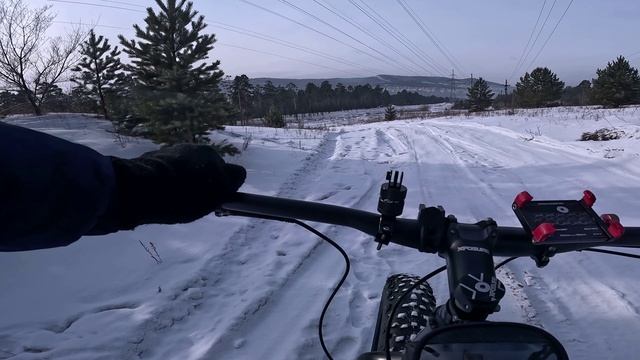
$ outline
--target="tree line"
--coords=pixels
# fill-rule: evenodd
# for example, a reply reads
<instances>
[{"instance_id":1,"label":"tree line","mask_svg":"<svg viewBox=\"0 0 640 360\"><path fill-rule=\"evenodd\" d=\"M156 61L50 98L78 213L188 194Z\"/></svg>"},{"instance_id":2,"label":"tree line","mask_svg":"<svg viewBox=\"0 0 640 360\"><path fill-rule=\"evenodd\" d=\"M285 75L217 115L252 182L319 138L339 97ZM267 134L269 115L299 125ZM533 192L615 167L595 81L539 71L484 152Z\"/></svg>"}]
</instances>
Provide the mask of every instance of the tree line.
<instances>
[{"instance_id":1,"label":"tree line","mask_svg":"<svg viewBox=\"0 0 640 360\"><path fill-rule=\"evenodd\" d=\"M481 77L468 88L467 99L456 104L458 108L466 108L472 111L482 111L492 106L497 107L511 107L515 106L525 108L556 106L562 105L569 106L600 105L607 107L619 107L625 105L640 104L640 78L638 69L634 68L623 56L619 56L602 69L597 69L597 78L590 80L583 80L576 87L566 86L551 69L541 67L534 69L531 73L527 72L517 82L515 91L510 94L502 94L494 98L495 94L490 90L487 83Z\"/></svg>"},{"instance_id":2,"label":"tree line","mask_svg":"<svg viewBox=\"0 0 640 360\"><path fill-rule=\"evenodd\" d=\"M235 76L229 87L229 98L237 113L233 116L241 121L253 118L263 117L275 111L290 115L312 113L317 113L384 106L391 104L405 105L431 104L447 101L447 98L432 96L424 96L417 93L403 90L395 94L391 94L380 86L373 87L369 84L352 86L346 86L340 83L334 86L325 80L318 86L313 83L308 83L304 89L298 89L293 83L285 86L276 86L269 80L263 85L252 85L249 78L245 75Z\"/></svg>"}]
</instances>

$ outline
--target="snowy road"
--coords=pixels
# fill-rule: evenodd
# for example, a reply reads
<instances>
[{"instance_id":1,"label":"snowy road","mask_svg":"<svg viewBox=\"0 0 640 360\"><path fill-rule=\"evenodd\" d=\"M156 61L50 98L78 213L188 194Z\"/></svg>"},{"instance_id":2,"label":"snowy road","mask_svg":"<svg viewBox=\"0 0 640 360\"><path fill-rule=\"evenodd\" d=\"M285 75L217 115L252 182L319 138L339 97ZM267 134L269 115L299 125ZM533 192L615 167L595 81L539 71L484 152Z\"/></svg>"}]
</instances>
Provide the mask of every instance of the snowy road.
<instances>
[{"instance_id":1,"label":"snowy road","mask_svg":"<svg viewBox=\"0 0 640 360\"><path fill-rule=\"evenodd\" d=\"M168 227L154 226L97 239L84 239L70 248L32 254L0 255L0 287L23 287L15 293L0 298L0 306L13 314L0 321L0 359L81 358L158 359L321 359L322 353L317 337L317 323L323 303L343 270L342 260L335 250L293 225L254 220L206 218L194 224ZM404 216L415 217L419 204L440 205L466 223L492 216L502 226L518 225L510 207L514 194L526 189L538 198L578 198L587 187L599 195L596 212L619 212L624 224L640 226L639 200L640 146L636 137L601 144L574 142L581 132L613 124L634 135L640 122L632 111L609 114L609 124L561 111L542 117L455 118L355 125L322 132L227 128L232 136L253 134L249 150L236 160L250 171L244 191L326 202L375 212L380 181L389 168L403 170L409 191ZM519 259L499 273L508 290L500 312L493 319L525 322L543 327L559 338L574 359L629 358L640 352L637 334L640 330L640 263L598 254L575 253L557 255L548 267L538 270L530 259ZM381 289L387 276L397 272L423 274L444 263L438 256L422 254L392 245L378 252L370 237L349 229L318 225L319 229L340 243L352 259L352 273L330 309L324 328L328 344L336 359L352 359L370 346ZM163 264L150 264L136 242L140 239L153 239L166 259ZM45 296L53 291L53 299L39 315L27 315L35 302L23 300L28 296ZM113 152L99 133L84 132L71 137L102 145L106 152ZM104 272L105 281L93 287L78 273L83 270ZM431 281L439 301L447 298L446 277L440 276ZM106 274L114 269L108 257L121 254L116 267L124 267L130 276ZM85 263L57 264L70 256L90 257ZM52 278L42 279L42 267L54 270ZM82 290L65 283L84 280ZM62 295L51 289L57 286L69 290ZM531 137L529 129L537 128L542 134ZM614 151L618 156L613 158L602 156ZM162 283L162 292L154 291Z\"/></svg>"}]
</instances>

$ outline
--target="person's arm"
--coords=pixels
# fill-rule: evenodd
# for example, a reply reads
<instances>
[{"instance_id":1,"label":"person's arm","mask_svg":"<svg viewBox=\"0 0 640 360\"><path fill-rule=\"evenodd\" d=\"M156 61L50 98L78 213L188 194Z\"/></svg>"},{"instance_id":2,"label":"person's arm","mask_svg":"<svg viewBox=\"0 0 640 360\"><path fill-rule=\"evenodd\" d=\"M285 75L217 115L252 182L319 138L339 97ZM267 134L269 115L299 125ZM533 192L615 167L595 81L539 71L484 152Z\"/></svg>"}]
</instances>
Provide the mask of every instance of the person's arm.
<instances>
[{"instance_id":1,"label":"person's arm","mask_svg":"<svg viewBox=\"0 0 640 360\"><path fill-rule=\"evenodd\" d=\"M96 235L132 229L141 224L169 224L190 222L208 214L239 188L244 181L247 172L241 167L225 163L209 145L178 145L147 153L135 159L124 159L104 156L84 146L31 130L0 123L0 251L20 251L65 246L85 235Z\"/></svg>"},{"instance_id":2,"label":"person's arm","mask_svg":"<svg viewBox=\"0 0 640 360\"><path fill-rule=\"evenodd\" d=\"M90 230L96 223L99 216L105 213L115 192L115 175L109 159L84 146L72 143L47 134L20 127L0 123L0 251L20 251L55 247L68 245Z\"/></svg>"}]
</instances>

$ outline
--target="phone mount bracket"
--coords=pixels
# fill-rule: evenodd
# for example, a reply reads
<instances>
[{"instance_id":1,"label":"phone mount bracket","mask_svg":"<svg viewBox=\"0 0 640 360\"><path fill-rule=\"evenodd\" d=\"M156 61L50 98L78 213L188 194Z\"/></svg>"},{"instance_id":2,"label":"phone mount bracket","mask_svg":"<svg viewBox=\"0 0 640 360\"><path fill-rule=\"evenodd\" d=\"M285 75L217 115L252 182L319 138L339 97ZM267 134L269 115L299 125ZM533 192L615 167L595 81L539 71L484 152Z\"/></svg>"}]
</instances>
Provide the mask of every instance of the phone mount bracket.
<instances>
[{"instance_id":1,"label":"phone mount bracket","mask_svg":"<svg viewBox=\"0 0 640 360\"><path fill-rule=\"evenodd\" d=\"M531 234L531 240L534 245L548 245L582 243L600 243L612 241L622 237L624 230L617 215L611 214L597 215L593 209L596 197L590 190L584 190L582 200L554 200L534 201L532 196L526 191L519 193L514 200L512 208L525 231ZM540 258L540 262L544 263L546 259Z\"/></svg>"}]
</instances>

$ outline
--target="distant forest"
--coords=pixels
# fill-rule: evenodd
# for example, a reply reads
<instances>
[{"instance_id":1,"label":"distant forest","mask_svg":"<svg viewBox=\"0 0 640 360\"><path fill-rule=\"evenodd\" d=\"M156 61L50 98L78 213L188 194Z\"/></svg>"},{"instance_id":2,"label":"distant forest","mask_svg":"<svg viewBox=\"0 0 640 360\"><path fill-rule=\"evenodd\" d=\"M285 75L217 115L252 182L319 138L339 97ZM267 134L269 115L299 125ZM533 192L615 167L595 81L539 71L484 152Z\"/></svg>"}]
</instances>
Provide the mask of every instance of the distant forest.
<instances>
[{"instance_id":1,"label":"distant forest","mask_svg":"<svg viewBox=\"0 0 640 360\"><path fill-rule=\"evenodd\" d=\"M405 90L392 94L378 85L374 87L369 84L352 86L345 86L339 83L334 86L325 81L319 86L309 82L303 90L291 84L286 86L276 86L269 82L262 85L251 85L248 77L242 75L235 78L226 89L226 98L231 106L227 107L227 122L241 121L253 118L261 118L274 111L284 115L331 112L336 111L380 107L390 105L417 105L447 102L450 98L434 96L424 96L418 93ZM42 112L94 112L101 113L100 107L83 93L77 91L65 92L56 85L52 85L47 96L42 103ZM25 100L26 96L20 91L0 91L0 116L18 113L32 112L31 105ZM122 84L121 91L126 89L126 84Z\"/></svg>"},{"instance_id":2,"label":"distant forest","mask_svg":"<svg viewBox=\"0 0 640 360\"><path fill-rule=\"evenodd\" d=\"M292 84L285 86L276 86L268 81L262 86L251 84L249 79L245 74L234 78L229 87L228 92L229 99L237 111L237 116L240 120L261 117L275 110L283 114L293 114L316 113L385 106L390 104L399 105L413 105L438 103L448 101L448 98L433 96L424 96L417 93L404 90L395 94L391 94L380 86L373 87L369 84L352 86L345 86L339 83L334 86L327 81L322 82L319 87L313 83L309 82L303 90Z\"/></svg>"}]
</instances>

